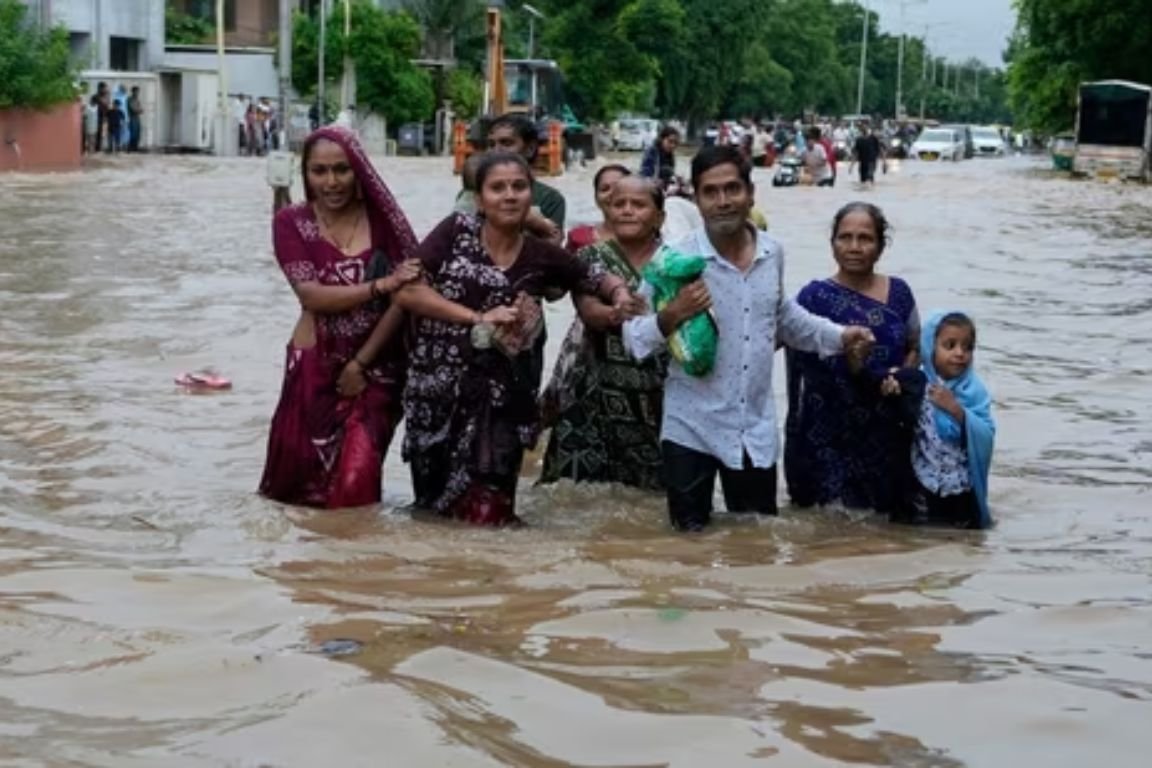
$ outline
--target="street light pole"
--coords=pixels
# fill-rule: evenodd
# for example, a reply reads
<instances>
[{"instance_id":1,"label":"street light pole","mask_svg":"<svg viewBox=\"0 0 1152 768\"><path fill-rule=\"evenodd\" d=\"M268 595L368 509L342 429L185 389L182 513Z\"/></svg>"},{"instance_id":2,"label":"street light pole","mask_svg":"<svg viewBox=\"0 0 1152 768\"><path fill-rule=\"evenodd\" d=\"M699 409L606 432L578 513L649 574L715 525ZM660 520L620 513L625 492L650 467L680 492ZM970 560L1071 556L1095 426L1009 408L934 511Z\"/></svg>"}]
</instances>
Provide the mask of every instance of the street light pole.
<instances>
[{"instance_id":1,"label":"street light pole","mask_svg":"<svg viewBox=\"0 0 1152 768\"><path fill-rule=\"evenodd\" d=\"M858 82L858 90L857 97L856 114L863 114L863 103L865 72L867 57L867 47L869 32L869 25L870 17L867 1L862 3L863 15L861 52Z\"/></svg>"},{"instance_id":2,"label":"street light pole","mask_svg":"<svg viewBox=\"0 0 1152 768\"><path fill-rule=\"evenodd\" d=\"M546 18L544 14L536 8L528 3L524 3L520 8L529 15L528 49L527 56L530 60L535 58L535 22L537 18L542 20Z\"/></svg>"},{"instance_id":3,"label":"street light pole","mask_svg":"<svg viewBox=\"0 0 1152 768\"><path fill-rule=\"evenodd\" d=\"M325 65L327 38L327 25L326 21L327 11L327 0L320 0L319 41L318 74L317 99L318 116L320 125L325 125Z\"/></svg>"},{"instance_id":4,"label":"street light pole","mask_svg":"<svg viewBox=\"0 0 1152 768\"><path fill-rule=\"evenodd\" d=\"M224 0L216 0L215 8L216 38L218 63L217 67L218 87L215 152L219 156L231 155L231 133L229 129L229 113L227 97L227 78L225 48Z\"/></svg>"}]
</instances>

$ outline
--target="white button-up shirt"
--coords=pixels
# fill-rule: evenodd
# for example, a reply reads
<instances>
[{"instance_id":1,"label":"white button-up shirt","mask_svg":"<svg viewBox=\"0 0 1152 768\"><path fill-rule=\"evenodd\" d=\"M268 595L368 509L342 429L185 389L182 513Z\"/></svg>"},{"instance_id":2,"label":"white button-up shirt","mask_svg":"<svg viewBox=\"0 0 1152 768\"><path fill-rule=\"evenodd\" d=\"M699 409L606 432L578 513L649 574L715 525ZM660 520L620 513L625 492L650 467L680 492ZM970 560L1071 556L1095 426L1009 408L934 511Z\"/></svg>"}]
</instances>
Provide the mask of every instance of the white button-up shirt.
<instances>
[{"instance_id":1,"label":"white button-up shirt","mask_svg":"<svg viewBox=\"0 0 1152 768\"><path fill-rule=\"evenodd\" d=\"M730 468L741 469L745 452L757 468L774 466L780 449L771 375L778 338L789 347L829 356L842 352L842 326L812 314L783 295L783 250L778 241L758 231L756 255L745 273L718 254L703 228L669 247L682 252L701 254L709 261L702 276L712 298L713 312L719 331L715 367L708 376L698 377L687 374L674 360L670 366L665 388L662 439L711 455ZM642 360L667 346L654 313L628 320L622 331L626 347L633 356ZM640 290L651 306L652 289L646 283Z\"/></svg>"}]
</instances>

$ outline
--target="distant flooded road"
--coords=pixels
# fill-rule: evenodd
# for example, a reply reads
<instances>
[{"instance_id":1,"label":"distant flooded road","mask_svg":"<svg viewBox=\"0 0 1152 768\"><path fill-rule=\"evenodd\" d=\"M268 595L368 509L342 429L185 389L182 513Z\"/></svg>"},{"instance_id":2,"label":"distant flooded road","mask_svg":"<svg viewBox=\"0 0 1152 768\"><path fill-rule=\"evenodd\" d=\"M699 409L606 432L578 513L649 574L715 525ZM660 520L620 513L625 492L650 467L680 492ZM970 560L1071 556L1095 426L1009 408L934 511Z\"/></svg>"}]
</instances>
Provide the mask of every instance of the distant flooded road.
<instances>
[{"instance_id":1,"label":"distant flooded road","mask_svg":"<svg viewBox=\"0 0 1152 768\"><path fill-rule=\"evenodd\" d=\"M909 280L924 312L949 305L969 310L980 328L977 366L995 394L999 432L991 489L998 527L986 533L896 529L862 514L784 510L779 520L736 522L721 515L714 532L695 538L669 532L662 498L611 488L521 486L526 531L475 530L412 520L394 509L411 498L395 441L383 509L321 514L284 508L255 495L296 304L271 254L269 195L258 159L124 158L77 175L0 178L0 765L188 768L192 766L676 766L925 766L1146 768L1152 736L1152 189L1069 181L1029 158L896 167L873 190L770 188L768 171L757 171L758 201L787 250L789 291L833 270L827 231L836 207L859 197L882 205L895 227L882 267ZM383 158L378 165L421 235L449 211L458 183L445 159ZM174 375L209 365L235 381L232 392L190 396L172 385ZM589 168L559 179L574 223L594 218ZM317 651L334 638L359 641L359 653L332 658ZM552 342L561 338L571 311L564 302L549 308Z\"/></svg>"}]
</instances>

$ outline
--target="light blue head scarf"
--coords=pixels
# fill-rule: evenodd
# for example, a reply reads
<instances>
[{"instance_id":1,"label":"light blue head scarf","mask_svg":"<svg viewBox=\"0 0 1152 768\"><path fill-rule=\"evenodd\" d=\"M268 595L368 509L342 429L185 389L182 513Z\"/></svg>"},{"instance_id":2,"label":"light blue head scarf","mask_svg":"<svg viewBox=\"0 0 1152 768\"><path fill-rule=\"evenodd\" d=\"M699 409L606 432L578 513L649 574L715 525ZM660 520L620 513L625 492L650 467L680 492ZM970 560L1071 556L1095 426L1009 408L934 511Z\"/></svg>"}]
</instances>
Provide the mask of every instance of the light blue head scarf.
<instances>
[{"instance_id":1,"label":"light blue head scarf","mask_svg":"<svg viewBox=\"0 0 1152 768\"><path fill-rule=\"evenodd\" d=\"M987 500L989 474L996 427L992 414L992 396L974 370L974 361L959 377L944 381L934 369L934 356L936 339L942 319L956 316L971 320L965 313L953 309L934 313L925 322L921 335L921 366L928 383L945 386L951 391L965 412L964 426L941 408L934 407L934 423L941 438L954 443L963 443L967 449L970 480L981 510L981 527L987 527L992 523Z\"/></svg>"}]
</instances>

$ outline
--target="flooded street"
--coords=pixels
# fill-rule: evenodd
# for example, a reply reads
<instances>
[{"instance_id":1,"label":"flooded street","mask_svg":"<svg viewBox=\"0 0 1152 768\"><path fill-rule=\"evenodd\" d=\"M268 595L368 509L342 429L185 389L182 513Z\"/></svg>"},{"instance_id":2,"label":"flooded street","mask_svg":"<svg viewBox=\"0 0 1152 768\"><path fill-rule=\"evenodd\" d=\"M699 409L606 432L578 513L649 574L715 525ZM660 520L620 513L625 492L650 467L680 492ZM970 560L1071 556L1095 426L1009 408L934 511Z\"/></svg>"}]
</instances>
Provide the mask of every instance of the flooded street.
<instances>
[{"instance_id":1,"label":"flooded street","mask_svg":"<svg viewBox=\"0 0 1152 768\"><path fill-rule=\"evenodd\" d=\"M1039 158L896 167L870 192L770 187L768 171L757 171L758 201L786 249L789 292L833 271L827 230L838 205L860 197L882 205L895 228L880 268L907 278L925 311L952 305L971 311L979 329L978 369L995 394L999 432L991 486L996 528L985 533L901 529L864 515L784 509L779 520L741 521L721 515L715 530L699 538L672 534L661 498L604 487L522 488L523 531L474 530L413 520L395 509L411 499L397 438L388 461L384 509L319 514L285 508L255 495L297 305L270 252L270 200L261 160L130 157L75 175L0 178L0 766L246 766L675 766L988 766L1144 768L1152 741L1152 188L1078 182L1052 176ZM421 236L447 213L458 185L446 159L381 158L378 165ZM211 366L236 382L230 392L191 396L171 385L179 372ZM590 168L559 179L572 223L593 220ZM562 338L570 311L566 302L548 308L553 346ZM319 651L336 638L359 641L359 652L334 658Z\"/></svg>"}]
</instances>

